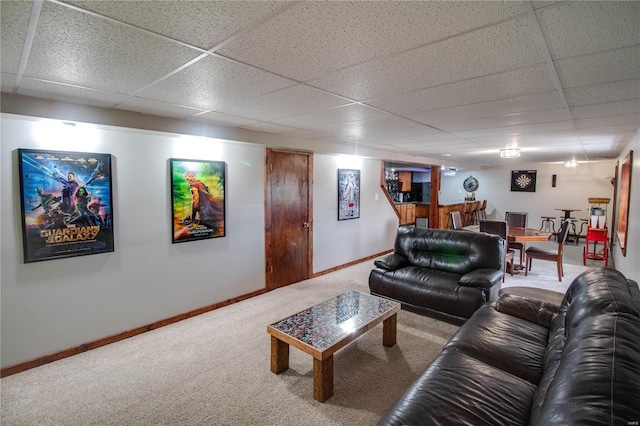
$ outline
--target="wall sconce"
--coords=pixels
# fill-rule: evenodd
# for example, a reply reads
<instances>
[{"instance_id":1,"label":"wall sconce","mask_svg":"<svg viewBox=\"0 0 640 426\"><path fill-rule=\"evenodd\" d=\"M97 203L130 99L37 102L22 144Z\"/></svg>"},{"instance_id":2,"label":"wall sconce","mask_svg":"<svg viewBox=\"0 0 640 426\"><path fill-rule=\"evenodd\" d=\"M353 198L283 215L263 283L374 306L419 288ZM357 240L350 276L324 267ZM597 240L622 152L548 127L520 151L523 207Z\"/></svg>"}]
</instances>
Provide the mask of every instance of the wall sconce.
<instances>
[{"instance_id":1,"label":"wall sconce","mask_svg":"<svg viewBox=\"0 0 640 426\"><path fill-rule=\"evenodd\" d=\"M520 149L518 148L502 148L504 149L500 149L500 157L503 158L516 158L520 157Z\"/></svg>"},{"instance_id":2,"label":"wall sconce","mask_svg":"<svg viewBox=\"0 0 640 426\"><path fill-rule=\"evenodd\" d=\"M577 161L574 159L571 160L564 163L564 167L569 168L573 168L577 167Z\"/></svg>"}]
</instances>

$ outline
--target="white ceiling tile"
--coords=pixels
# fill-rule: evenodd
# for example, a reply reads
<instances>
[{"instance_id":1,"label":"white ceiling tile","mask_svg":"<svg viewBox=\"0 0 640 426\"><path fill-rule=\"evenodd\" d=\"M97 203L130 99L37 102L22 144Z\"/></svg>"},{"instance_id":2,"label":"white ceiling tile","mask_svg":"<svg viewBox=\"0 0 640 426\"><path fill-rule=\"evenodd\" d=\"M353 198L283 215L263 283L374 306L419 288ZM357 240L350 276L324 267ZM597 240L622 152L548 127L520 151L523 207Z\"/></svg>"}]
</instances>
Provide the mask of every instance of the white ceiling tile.
<instances>
[{"instance_id":1,"label":"white ceiling tile","mask_svg":"<svg viewBox=\"0 0 640 426\"><path fill-rule=\"evenodd\" d=\"M640 45L630 47L554 61L562 85L565 89L569 88L601 84L605 83L637 79L640 77Z\"/></svg>"},{"instance_id":2,"label":"white ceiling tile","mask_svg":"<svg viewBox=\"0 0 640 426\"><path fill-rule=\"evenodd\" d=\"M317 139L327 137L332 135L326 132L319 131L313 130L297 130L292 132L286 133L289 136L301 138L306 139Z\"/></svg>"},{"instance_id":3,"label":"white ceiling tile","mask_svg":"<svg viewBox=\"0 0 640 426\"><path fill-rule=\"evenodd\" d=\"M593 117L585 119L579 119L574 121L575 125L577 129L621 125L636 125L640 124L640 111L639 113L599 117Z\"/></svg>"},{"instance_id":4,"label":"white ceiling tile","mask_svg":"<svg viewBox=\"0 0 640 426\"><path fill-rule=\"evenodd\" d=\"M68 1L68 3L113 19L166 36L191 45L207 50L241 30L283 6L283 2L255 1L138 1Z\"/></svg>"},{"instance_id":5,"label":"white ceiling tile","mask_svg":"<svg viewBox=\"0 0 640 426\"><path fill-rule=\"evenodd\" d=\"M537 124L503 127L483 129L477 129L465 131L452 132L460 137L472 139L476 137L506 135L516 135L526 133L551 131L566 130L572 130L573 126L571 121L560 121L551 123Z\"/></svg>"},{"instance_id":6,"label":"white ceiling tile","mask_svg":"<svg viewBox=\"0 0 640 426\"><path fill-rule=\"evenodd\" d=\"M531 34L531 29L526 17L511 20L416 49L400 54L341 70L310 82L313 85L358 100L369 99L426 88L500 72L528 67L542 62L543 57Z\"/></svg>"},{"instance_id":7,"label":"white ceiling tile","mask_svg":"<svg viewBox=\"0 0 640 426\"><path fill-rule=\"evenodd\" d=\"M538 10L536 14L550 52L554 59L566 58L638 44L640 40L640 2L634 1L566 1L551 7Z\"/></svg>"},{"instance_id":8,"label":"white ceiling tile","mask_svg":"<svg viewBox=\"0 0 640 426\"><path fill-rule=\"evenodd\" d=\"M242 126L241 127L246 129L265 132L269 133L282 134L290 133L299 129L295 128L271 123L259 122Z\"/></svg>"},{"instance_id":9,"label":"white ceiling tile","mask_svg":"<svg viewBox=\"0 0 640 426\"><path fill-rule=\"evenodd\" d=\"M346 104L351 102L344 99L328 93L308 86L300 85L290 87L263 95L258 97L234 103L224 106L216 111L229 114L246 117L258 120L266 121L298 115Z\"/></svg>"},{"instance_id":10,"label":"white ceiling tile","mask_svg":"<svg viewBox=\"0 0 640 426\"><path fill-rule=\"evenodd\" d=\"M459 145L472 144L472 142L466 139L458 138L454 136L450 136L448 139L436 140L411 141L399 139L401 140L394 141L390 144L396 147L400 147L410 149L425 149L438 148L450 146Z\"/></svg>"},{"instance_id":11,"label":"white ceiling tile","mask_svg":"<svg viewBox=\"0 0 640 426\"><path fill-rule=\"evenodd\" d=\"M198 55L195 51L138 31L120 26L107 21L80 13L59 5L45 2L42 6L42 10L28 63L25 72L25 76L45 80L52 80L73 85L126 94L150 83Z\"/></svg>"},{"instance_id":12,"label":"white ceiling tile","mask_svg":"<svg viewBox=\"0 0 640 426\"><path fill-rule=\"evenodd\" d=\"M553 81L549 75L547 65L540 64L535 66L457 82L408 93L366 101L366 103L394 113L405 114L476 103L537 93L548 92L555 89Z\"/></svg>"},{"instance_id":13,"label":"white ceiling tile","mask_svg":"<svg viewBox=\"0 0 640 426\"><path fill-rule=\"evenodd\" d=\"M0 50L0 68L3 73L17 74L22 54L32 7L32 2L6 1L1 3Z\"/></svg>"},{"instance_id":14,"label":"white ceiling tile","mask_svg":"<svg viewBox=\"0 0 640 426\"><path fill-rule=\"evenodd\" d=\"M618 125L589 128L577 129L576 134L582 139L590 139L594 137L607 135L606 136L614 137L617 134L627 134L638 130L638 126L631 124L620 124Z\"/></svg>"},{"instance_id":15,"label":"white ceiling tile","mask_svg":"<svg viewBox=\"0 0 640 426\"><path fill-rule=\"evenodd\" d=\"M126 99L128 96L115 93L97 90L87 89L80 87L24 78L21 83L18 93L23 95L65 102L80 103L87 105L103 107L113 107Z\"/></svg>"},{"instance_id":16,"label":"white ceiling tile","mask_svg":"<svg viewBox=\"0 0 640 426\"><path fill-rule=\"evenodd\" d=\"M274 120L275 123L303 129L310 129L314 130L333 125L369 120L379 118L390 117L386 113L358 104L352 104L301 115L278 120Z\"/></svg>"},{"instance_id":17,"label":"white ceiling tile","mask_svg":"<svg viewBox=\"0 0 640 426\"><path fill-rule=\"evenodd\" d=\"M464 4L453 2L302 2L249 33L230 43L220 50L221 54L300 81L307 81L329 72L383 55L402 51L508 18L523 12L521 3L508 2L468 2Z\"/></svg>"},{"instance_id":18,"label":"white ceiling tile","mask_svg":"<svg viewBox=\"0 0 640 426\"><path fill-rule=\"evenodd\" d=\"M453 121L439 122L431 123L442 130L450 132L477 129L514 126L528 124L571 120L571 113L566 109L553 109L551 110L530 112L505 115L498 117Z\"/></svg>"},{"instance_id":19,"label":"white ceiling tile","mask_svg":"<svg viewBox=\"0 0 640 426\"><path fill-rule=\"evenodd\" d=\"M640 98L640 79L631 80L598 85L572 88L565 90L565 95L570 106L579 106L607 102Z\"/></svg>"},{"instance_id":20,"label":"white ceiling tile","mask_svg":"<svg viewBox=\"0 0 640 426\"><path fill-rule=\"evenodd\" d=\"M510 114L563 108L563 102L557 91L492 101L422 112L408 115L409 117L425 124L442 123L449 121L461 121L479 118L499 117Z\"/></svg>"},{"instance_id":21,"label":"white ceiling tile","mask_svg":"<svg viewBox=\"0 0 640 426\"><path fill-rule=\"evenodd\" d=\"M609 102L605 103L573 107L571 109L574 119L608 116L624 114L640 114L640 98L636 99L621 101Z\"/></svg>"},{"instance_id":22,"label":"white ceiling tile","mask_svg":"<svg viewBox=\"0 0 640 426\"><path fill-rule=\"evenodd\" d=\"M166 116L176 118L185 118L193 116L203 111L185 107L178 105L163 102L159 102L143 98L135 97L129 97L124 101L120 103L115 107L118 109L133 111L153 115Z\"/></svg>"},{"instance_id":23,"label":"white ceiling tile","mask_svg":"<svg viewBox=\"0 0 640 426\"><path fill-rule=\"evenodd\" d=\"M390 116L384 118L362 121L358 121L346 123L340 125L320 128L317 130L337 135L351 137L359 139L377 137L382 137L387 138L391 136L396 137L406 135L427 134L436 132L436 130L407 119L400 117Z\"/></svg>"},{"instance_id":24,"label":"white ceiling tile","mask_svg":"<svg viewBox=\"0 0 640 426\"><path fill-rule=\"evenodd\" d=\"M15 86L15 84L16 76L11 74L1 73L0 76L0 83L1 91L4 92L12 92Z\"/></svg>"},{"instance_id":25,"label":"white ceiling tile","mask_svg":"<svg viewBox=\"0 0 640 426\"><path fill-rule=\"evenodd\" d=\"M194 121L198 122L203 121L215 125L230 126L234 127L248 125L257 122L253 120L242 117L238 117L230 115L213 112L208 112L189 118L189 121Z\"/></svg>"},{"instance_id":26,"label":"white ceiling tile","mask_svg":"<svg viewBox=\"0 0 640 426\"><path fill-rule=\"evenodd\" d=\"M141 91L137 95L168 102L172 102L205 110L213 109L245 99L259 96L294 84L291 80L285 79L263 71L216 56L208 56L185 69L160 82Z\"/></svg>"}]
</instances>

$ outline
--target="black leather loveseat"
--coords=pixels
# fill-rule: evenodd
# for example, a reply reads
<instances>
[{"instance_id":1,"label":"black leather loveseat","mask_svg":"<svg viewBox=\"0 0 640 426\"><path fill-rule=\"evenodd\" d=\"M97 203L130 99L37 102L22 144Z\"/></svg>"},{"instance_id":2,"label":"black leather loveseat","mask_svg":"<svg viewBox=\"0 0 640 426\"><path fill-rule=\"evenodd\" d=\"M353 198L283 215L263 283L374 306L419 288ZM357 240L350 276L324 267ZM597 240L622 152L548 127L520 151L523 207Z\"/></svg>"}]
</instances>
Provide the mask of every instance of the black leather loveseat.
<instances>
[{"instance_id":1,"label":"black leather loveseat","mask_svg":"<svg viewBox=\"0 0 640 426\"><path fill-rule=\"evenodd\" d=\"M396 404L380 421L379 425L635 425L640 423L640 303L637 284L613 269L603 268L590 270L577 277L569 287L560 305L506 293L497 302L484 305L459 330L445 346L443 351L411 386Z\"/></svg>"},{"instance_id":2,"label":"black leather loveseat","mask_svg":"<svg viewBox=\"0 0 640 426\"><path fill-rule=\"evenodd\" d=\"M402 303L403 308L419 313L438 317L458 323L462 323L487 301L495 300L501 283L504 253L504 241L499 236L482 233L409 227L399 227L397 233L394 246L394 252L374 261L376 268L371 271L369 278L369 285L371 294L393 299Z\"/></svg>"}]
</instances>

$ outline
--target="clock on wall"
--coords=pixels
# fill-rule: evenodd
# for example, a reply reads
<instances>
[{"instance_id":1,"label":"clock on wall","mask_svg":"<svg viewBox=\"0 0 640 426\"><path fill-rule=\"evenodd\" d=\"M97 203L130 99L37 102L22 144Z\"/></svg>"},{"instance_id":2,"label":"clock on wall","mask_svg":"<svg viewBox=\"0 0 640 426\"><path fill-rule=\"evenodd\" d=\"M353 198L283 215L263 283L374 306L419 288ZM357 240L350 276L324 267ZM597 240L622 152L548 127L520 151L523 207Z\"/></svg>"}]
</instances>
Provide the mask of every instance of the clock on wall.
<instances>
[{"instance_id":1,"label":"clock on wall","mask_svg":"<svg viewBox=\"0 0 640 426\"><path fill-rule=\"evenodd\" d=\"M521 171L515 170L512 171L511 184L511 191L531 192L535 192L536 178L536 170L529 170Z\"/></svg>"},{"instance_id":2,"label":"clock on wall","mask_svg":"<svg viewBox=\"0 0 640 426\"><path fill-rule=\"evenodd\" d=\"M472 176L470 176L464 180L463 187L467 192L473 192L477 190L479 185L477 179Z\"/></svg>"}]
</instances>

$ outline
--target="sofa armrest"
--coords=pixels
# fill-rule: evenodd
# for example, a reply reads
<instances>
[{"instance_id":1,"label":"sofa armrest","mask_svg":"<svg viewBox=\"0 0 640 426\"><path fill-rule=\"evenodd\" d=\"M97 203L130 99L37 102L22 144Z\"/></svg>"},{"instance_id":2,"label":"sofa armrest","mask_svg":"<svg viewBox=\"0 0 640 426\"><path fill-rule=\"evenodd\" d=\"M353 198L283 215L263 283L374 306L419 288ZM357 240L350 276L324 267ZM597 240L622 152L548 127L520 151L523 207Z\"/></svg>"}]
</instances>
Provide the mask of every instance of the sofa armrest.
<instances>
[{"instance_id":1,"label":"sofa armrest","mask_svg":"<svg viewBox=\"0 0 640 426\"><path fill-rule=\"evenodd\" d=\"M552 321L559 312L560 306L556 304L546 301L509 294L503 294L496 303L495 309L502 313L518 317L546 327L550 327Z\"/></svg>"},{"instance_id":2,"label":"sofa armrest","mask_svg":"<svg viewBox=\"0 0 640 426\"><path fill-rule=\"evenodd\" d=\"M490 269L477 269L466 274L461 277L458 284L468 287L490 288L501 281L503 275L502 271Z\"/></svg>"},{"instance_id":3,"label":"sofa armrest","mask_svg":"<svg viewBox=\"0 0 640 426\"><path fill-rule=\"evenodd\" d=\"M374 261L374 265L379 268L384 269L390 271L394 271L402 268L408 266L409 263L407 259L395 253L391 253L379 259Z\"/></svg>"}]
</instances>

